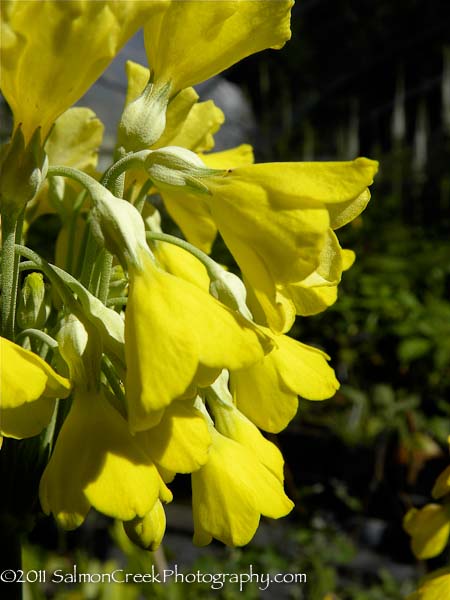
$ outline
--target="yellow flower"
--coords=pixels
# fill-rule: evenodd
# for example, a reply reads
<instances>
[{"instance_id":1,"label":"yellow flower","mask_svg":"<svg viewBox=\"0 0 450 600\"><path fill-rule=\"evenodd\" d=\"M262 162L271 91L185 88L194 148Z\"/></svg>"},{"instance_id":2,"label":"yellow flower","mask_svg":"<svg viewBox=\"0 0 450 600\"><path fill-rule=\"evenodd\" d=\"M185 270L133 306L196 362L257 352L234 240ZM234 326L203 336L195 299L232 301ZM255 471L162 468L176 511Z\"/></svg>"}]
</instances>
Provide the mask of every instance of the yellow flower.
<instances>
[{"instance_id":1,"label":"yellow flower","mask_svg":"<svg viewBox=\"0 0 450 600\"><path fill-rule=\"evenodd\" d=\"M270 47L280 49L290 37L290 11L294 0L260 0L256 3L243 0L213 0L206 6L202 0L193 0L186 2L173 1L163 4L162 9L145 25L144 34L146 50L154 81L158 85L171 83L171 96L180 90L205 80L220 72L249 55Z\"/></svg>"},{"instance_id":2,"label":"yellow flower","mask_svg":"<svg viewBox=\"0 0 450 600\"><path fill-rule=\"evenodd\" d=\"M156 467L128 430L127 422L105 399L101 393L97 392L76 390L72 406L59 434L53 453L41 479L40 488L40 500L45 513L52 514L65 529L77 528L83 521L91 506L109 516L125 521L144 516L151 511L159 498L165 501L171 501L171 493L166 487Z\"/></svg>"},{"instance_id":3,"label":"yellow flower","mask_svg":"<svg viewBox=\"0 0 450 600\"><path fill-rule=\"evenodd\" d=\"M223 368L240 369L260 360L271 345L266 335L262 333L252 324L220 303L195 285L162 271L156 266L148 253L143 251L140 257L142 268L130 267L130 285L125 322L125 350L127 367L126 390L129 420L132 431L145 430L159 422L164 408L177 398L186 395L195 396L195 385L206 386L213 382Z\"/></svg>"},{"instance_id":4,"label":"yellow flower","mask_svg":"<svg viewBox=\"0 0 450 600\"><path fill-rule=\"evenodd\" d=\"M68 396L71 389L70 382L56 373L46 362L32 352L23 348L0 336L0 367L1 377L0 400L0 431L3 436L18 438L27 438L38 434L48 425L53 412L56 398L64 398Z\"/></svg>"},{"instance_id":5,"label":"yellow flower","mask_svg":"<svg viewBox=\"0 0 450 600\"><path fill-rule=\"evenodd\" d=\"M213 537L228 545L239 546L247 544L256 532L261 515L273 518L279 518L288 514L293 509L293 504L285 494L282 483L276 475L264 465L255 451L234 440L224 436L211 427L212 444L208 461L206 465L192 474L192 494L194 525L194 544L205 545L211 542Z\"/></svg>"},{"instance_id":6,"label":"yellow flower","mask_svg":"<svg viewBox=\"0 0 450 600\"><path fill-rule=\"evenodd\" d=\"M447 543L450 532L450 507L437 504L429 504L419 510L413 508L409 510L404 519L403 524L404 528L411 537L411 544L412 550L417 558L424 559L433 557L441 553Z\"/></svg>"},{"instance_id":7,"label":"yellow flower","mask_svg":"<svg viewBox=\"0 0 450 600\"><path fill-rule=\"evenodd\" d=\"M276 347L258 363L248 368L230 373L230 385L237 408L260 428L266 431L276 433L284 429L296 414L298 406L298 396L311 400L321 400L333 396L339 385L333 370L327 363L329 357L321 351L283 335L274 337Z\"/></svg>"},{"instance_id":8,"label":"yellow flower","mask_svg":"<svg viewBox=\"0 0 450 600\"><path fill-rule=\"evenodd\" d=\"M38 2L30 0L2 0L1 23L1 57L0 88L13 112L15 128L21 122L27 140L38 126L42 127L42 139L45 139L55 119L80 98L98 78L128 39L142 26L146 19L156 14L164 5L164 1L130 0L121 3L113 0L85 1L69 1L49 0Z\"/></svg>"},{"instance_id":9,"label":"yellow flower","mask_svg":"<svg viewBox=\"0 0 450 600\"><path fill-rule=\"evenodd\" d=\"M274 163L250 165L230 169L223 174L203 177L202 182L209 190L209 194L171 190L164 190L164 199L169 211L190 241L207 252L210 247L212 230L199 229L191 215L203 215L205 205L209 208L211 216L263 310L270 328L278 332L286 331L291 323L286 322L286 303L295 304L290 297L290 286L302 282L320 268L321 256L330 239L330 229L337 229L356 217L365 207L370 197L366 186L371 184L378 167L376 161L360 158L352 162L332 163Z\"/></svg>"}]
</instances>

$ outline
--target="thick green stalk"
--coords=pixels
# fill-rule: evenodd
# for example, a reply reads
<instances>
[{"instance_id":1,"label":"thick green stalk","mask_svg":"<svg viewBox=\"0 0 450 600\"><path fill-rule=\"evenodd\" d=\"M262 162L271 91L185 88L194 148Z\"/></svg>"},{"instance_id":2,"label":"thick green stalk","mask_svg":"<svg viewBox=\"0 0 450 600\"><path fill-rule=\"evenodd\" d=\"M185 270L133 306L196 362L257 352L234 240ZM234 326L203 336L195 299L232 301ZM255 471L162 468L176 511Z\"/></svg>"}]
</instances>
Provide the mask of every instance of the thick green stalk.
<instances>
[{"instance_id":1,"label":"thick green stalk","mask_svg":"<svg viewBox=\"0 0 450 600\"><path fill-rule=\"evenodd\" d=\"M23 221L23 214L16 220L5 214L2 218L2 261L1 276L2 298L2 335L7 338L13 340L17 299L17 292L19 271L18 264L19 260L15 253L15 244L21 237Z\"/></svg>"}]
</instances>

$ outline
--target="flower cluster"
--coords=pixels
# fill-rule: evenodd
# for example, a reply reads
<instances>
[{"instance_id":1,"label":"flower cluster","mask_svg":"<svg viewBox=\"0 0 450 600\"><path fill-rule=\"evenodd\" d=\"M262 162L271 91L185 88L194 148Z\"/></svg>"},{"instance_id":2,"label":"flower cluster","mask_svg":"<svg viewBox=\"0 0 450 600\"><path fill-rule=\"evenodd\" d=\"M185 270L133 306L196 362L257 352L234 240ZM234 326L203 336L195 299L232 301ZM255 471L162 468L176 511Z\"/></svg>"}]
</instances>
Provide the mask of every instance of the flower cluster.
<instances>
[{"instance_id":1,"label":"flower cluster","mask_svg":"<svg viewBox=\"0 0 450 600\"><path fill-rule=\"evenodd\" d=\"M0 434L5 438L25 439L40 435L42 451L47 457L38 492L42 508L68 530L80 526L91 507L122 522L129 537L146 548L156 549L165 531L164 505L173 498L168 486L177 473L191 474L195 543L203 545L215 538L229 545L245 545L256 532L261 515L275 519L287 515L294 505L284 492L283 459L277 447L260 432L278 433L297 413L298 397L317 401L331 397L339 386L325 353L286 336L297 317L320 313L336 300L341 275L355 260L352 251L341 248L335 231L357 217L367 204L377 162L362 158L347 162L253 164L252 148L247 145L213 153L214 134L223 122L223 113L210 101L202 102L192 87L251 54L267 48L280 48L289 38L292 0L220 1L126 0L25 2L2 0L1 90L15 117L12 138L2 151L1 213L3 242ZM96 80L122 46L143 25L149 67L127 63L128 87L113 164L103 175L95 169L104 126L88 108L70 108ZM55 212L62 222L52 265L23 243L34 221L45 212ZM209 255L219 233L241 271L241 278L216 263ZM163 233L159 214L152 202L157 195L185 239Z\"/></svg>"},{"instance_id":2,"label":"flower cluster","mask_svg":"<svg viewBox=\"0 0 450 600\"><path fill-rule=\"evenodd\" d=\"M427 504L420 509L411 508L404 517L403 526L405 530L411 537L411 548L415 556L419 559L429 559L438 556L448 544L450 533L450 464L440 474L436 480L432 489L432 496L435 502ZM423 581L418 590L411 595L407 600L437 600L448 597L450 593L450 572L447 567L433 572Z\"/></svg>"}]
</instances>

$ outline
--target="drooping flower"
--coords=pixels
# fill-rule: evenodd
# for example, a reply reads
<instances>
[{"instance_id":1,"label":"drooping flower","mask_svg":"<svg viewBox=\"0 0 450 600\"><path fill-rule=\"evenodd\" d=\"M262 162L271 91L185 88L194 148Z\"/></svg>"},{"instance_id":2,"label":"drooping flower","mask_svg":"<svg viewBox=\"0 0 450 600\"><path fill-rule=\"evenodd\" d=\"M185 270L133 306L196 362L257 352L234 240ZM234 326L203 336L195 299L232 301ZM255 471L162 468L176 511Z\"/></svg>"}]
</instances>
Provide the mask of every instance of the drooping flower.
<instances>
[{"instance_id":1,"label":"drooping flower","mask_svg":"<svg viewBox=\"0 0 450 600\"><path fill-rule=\"evenodd\" d=\"M193 0L188 2L180 2L174 1L164 4L144 28L144 37L148 61L152 71L153 79L157 85L170 84L172 96L183 89L206 80L244 58L267 48L281 48L290 37L290 11L294 0L261 0L254 2L239 0L217 0L209 3L207 9L201 0Z\"/></svg>"},{"instance_id":2,"label":"drooping flower","mask_svg":"<svg viewBox=\"0 0 450 600\"><path fill-rule=\"evenodd\" d=\"M1 435L20 439L34 436L40 433L49 423L55 406L55 399L67 397L71 390L71 384L67 379L59 375L43 360L35 354L0 336L0 366L1 378L0 401L0 431Z\"/></svg>"},{"instance_id":3,"label":"drooping flower","mask_svg":"<svg viewBox=\"0 0 450 600\"><path fill-rule=\"evenodd\" d=\"M194 523L194 544L205 545L215 538L228 545L235 546L246 545L254 535L262 515L272 518L279 518L286 515L292 510L293 504L285 494L282 483L274 473L264 465L257 453L253 450L211 428L212 444L208 461L205 466L192 474L192 496Z\"/></svg>"},{"instance_id":4,"label":"drooping flower","mask_svg":"<svg viewBox=\"0 0 450 600\"><path fill-rule=\"evenodd\" d=\"M324 352L283 335L274 337L276 347L259 362L247 369L231 372L230 377L230 385L237 408L260 428L266 431L276 433L284 429L296 414L298 406L298 396L311 400L322 400L333 396L339 385L333 370L327 363L328 357Z\"/></svg>"},{"instance_id":5,"label":"drooping flower","mask_svg":"<svg viewBox=\"0 0 450 600\"><path fill-rule=\"evenodd\" d=\"M199 238L198 228L192 227L192 219L185 217L199 202L202 214L206 204L213 220L265 313L269 326L276 332L286 331L293 322L286 321L286 302L295 307L295 290L290 294L290 286L302 282L320 268L321 254L330 239L330 229L337 229L355 218L365 207L370 197L367 188L371 183L378 167L376 161L360 158L354 161L338 163L277 163L259 164L235 168L219 174L205 175L202 181L209 193L200 195L191 189L164 189L163 198L188 240L208 252L213 239Z\"/></svg>"},{"instance_id":6,"label":"drooping flower","mask_svg":"<svg viewBox=\"0 0 450 600\"><path fill-rule=\"evenodd\" d=\"M419 510L414 508L409 510L404 519L403 524L404 528L411 537L411 547L416 557L422 559L431 558L441 553L447 543L450 533L450 509L449 505L429 504Z\"/></svg>"},{"instance_id":7,"label":"drooping flower","mask_svg":"<svg viewBox=\"0 0 450 600\"><path fill-rule=\"evenodd\" d=\"M162 416L161 410L177 398L187 395L195 396L195 385L206 386L213 382L223 368L239 369L258 361L271 345L266 335L261 332L251 323L196 286L159 269L154 263L148 252L144 251L140 254L141 268L132 267L130 273L130 287L125 320L125 347L127 367L126 389L130 424L133 431L145 430L155 424Z\"/></svg>"},{"instance_id":8,"label":"drooping flower","mask_svg":"<svg viewBox=\"0 0 450 600\"><path fill-rule=\"evenodd\" d=\"M101 392L84 390L75 390L72 406L59 434L53 453L41 479L40 488L40 499L44 512L53 514L59 523L66 529L76 528L83 522L91 506L109 516L125 521L144 516L152 510L158 500L171 501L171 493L166 487L155 466L130 433L125 419L107 401Z\"/></svg>"}]
</instances>

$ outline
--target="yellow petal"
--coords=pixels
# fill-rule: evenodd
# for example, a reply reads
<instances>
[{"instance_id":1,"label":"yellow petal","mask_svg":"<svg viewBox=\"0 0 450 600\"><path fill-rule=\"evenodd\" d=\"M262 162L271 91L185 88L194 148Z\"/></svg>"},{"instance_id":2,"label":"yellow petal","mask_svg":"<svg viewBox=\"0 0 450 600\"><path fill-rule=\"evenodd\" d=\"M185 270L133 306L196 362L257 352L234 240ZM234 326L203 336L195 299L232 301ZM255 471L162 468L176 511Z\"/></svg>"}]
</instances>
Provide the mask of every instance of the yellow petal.
<instances>
[{"instance_id":1,"label":"yellow petal","mask_svg":"<svg viewBox=\"0 0 450 600\"><path fill-rule=\"evenodd\" d=\"M148 60L157 82L172 82L172 93L205 80L227 68L247 56L269 47L280 48L290 37L289 23L292 0L262 0L255 2L224 0L209 2L206 11L204 1L194 0L187 2L174 2L164 5L163 10L150 20L144 29L145 44Z\"/></svg>"},{"instance_id":2,"label":"yellow petal","mask_svg":"<svg viewBox=\"0 0 450 600\"><path fill-rule=\"evenodd\" d=\"M206 269L204 265L188 251L169 243L166 243L158 241L155 245L154 254L159 264L164 270L193 284L207 292L209 291L210 280Z\"/></svg>"},{"instance_id":3,"label":"yellow petal","mask_svg":"<svg viewBox=\"0 0 450 600\"><path fill-rule=\"evenodd\" d=\"M253 148L248 144L242 144L242 145L223 151L204 154L199 155L207 167L214 169L224 169L235 168L248 165L253 164L254 160Z\"/></svg>"},{"instance_id":4,"label":"yellow petal","mask_svg":"<svg viewBox=\"0 0 450 600\"><path fill-rule=\"evenodd\" d=\"M434 571L422 581L417 591L407 597L405 600L444 600L450 597L450 569L445 567L444 568Z\"/></svg>"},{"instance_id":5,"label":"yellow petal","mask_svg":"<svg viewBox=\"0 0 450 600\"><path fill-rule=\"evenodd\" d=\"M417 558L424 559L433 557L441 553L447 543L450 532L450 508L436 504L429 504L419 510L414 508L409 510L404 519L403 524L404 528L411 537L411 544L412 550Z\"/></svg>"},{"instance_id":6,"label":"yellow petal","mask_svg":"<svg viewBox=\"0 0 450 600\"><path fill-rule=\"evenodd\" d=\"M130 274L130 287L125 320L125 348L127 367L126 390L130 425L133 431L145 430L152 425L147 422L153 411L160 410L185 393L194 384L198 369L203 367L210 370L207 383L211 383L223 368L242 368L258 361L269 347L268 338L242 317L220 303L211 296L188 282L158 269L147 253L141 255L144 271L133 270Z\"/></svg>"},{"instance_id":7,"label":"yellow petal","mask_svg":"<svg viewBox=\"0 0 450 600\"><path fill-rule=\"evenodd\" d=\"M448 466L438 477L434 485L432 490L432 494L433 498L438 499L450 493L450 466Z\"/></svg>"},{"instance_id":8,"label":"yellow petal","mask_svg":"<svg viewBox=\"0 0 450 600\"><path fill-rule=\"evenodd\" d=\"M15 126L22 122L25 138L29 137L38 126L42 126L42 140L46 137L55 119L77 101L98 78L125 43L147 19L157 13L164 3L143 0L116 2L112 0L71 2L55 0L40 2L28 0L13 0L8 3L2 3L2 19L0 88L13 112Z\"/></svg>"},{"instance_id":9,"label":"yellow petal","mask_svg":"<svg viewBox=\"0 0 450 600\"><path fill-rule=\"evenodd\" d=\"M211 443L211 439L205 419L199 411L193 407L192 402L186 401L173 402L165 411L163 418L157 426L149 430L136 434L136 440L158 466L164 469L181 473L189 473L198 469L207 462L209 447Z\"/></svg>"},{"instance_id":10,"label":"yellow petal","mask_svg":"<svg viewBox=\"0 0 450 600\"><path fill-rule=\"evenodd\" d=\"M204 252L210 253L214 241L217 234L217 227L210 213L209 206L204 197L187 193L180 193L164 190L161 194L166 208L170 216L178 225L188 241Z\"/></svg>"},{"instance_id":11,"label":"yellow petal","mask_svg":"<svg viewBox=\"0 0 450 600\"><path fill-rule=\"evenodd\" d=\"M93 111L88 108L75 107L66 111L57 119L50 135L45 145L45 149L51 165L59 165L70 166L89 173L93 172L97 166L98 152L102 142L104 127Z\"/></svg>"},{"instance_id":12,"label":"yellow petal","mask_svg":"<svg viewBox=\"0 0 450 600\"><path fill-rule=\"evenodd\" d=\"M194 525L194 543L200 545L208 544L213 537L231 546L240 546L248 543L256 532L261 514L273 518L279 518L288 514L293 506L292 502L288 499L278 478L259 461L257 454L250 449L212 430L213 440L207 465L192 474L192 494Z\"/></svg>"},{"instance_id":13,"label":"yellow petal","mask_svg":"<svg viewBox=\"0 0 450 600\"><path fill-rule=\"evenodd\" d=\"M32 437L39 434L50 422L55 406L55 400L43 397L41 399L12 408L4 409L2 405L0 408L0 431L3 436L21 439Z\"/></svg>"},{"instance_id":14,"label":"yellow petal","mask_svg":"<svg viewBox=\"0 0 450 600\"><path fill-rule=\"evenodd\" d=\"M287 286L283 291L294 304L296 309L296 313L303 316L307 316L316 314L324 310L336 301L337 297L337 287L341 279L342 273L344 269L344 252L340 246L337 238L333 231L329 228L326 241L321 251L319 259L319 264L315 271L302 281ZM350 259L348 253L345 257L348 265Z\"/></svg>"},{"instance_id":15,"label":"yellow petal","mask_svg":"<svg viewBox=\"0 0 450 600\"><path fill-rule=\"evenodd\" d=\"M162 139L158 140L158 147L169 146L178 146L189 149L196 152L202 152L213 149L215 143L213 135L216 133L224 122L224 115L220 108L217 107L211 99L207 101L194 104L176 134L169 138L165 134Z\"/></svg>"},{"instance_id":16,"label":"yellow petal","mask_svg":"<svg viewBox=\"0 0 450 600\"><path fill-rule=\"evenodd\" d=\"M277 347L261 361L248 369L230 373L231 388L238 408L256 425L263 430L276 433L284 429L296 413L298 405L298 395L310 400L319 400L331 397L339 386L333 371L327 363L328 356L319 350L301 343L287 336L275 336Z\"/></svg>"},{"instance_id":17,"label":"yellow petal","mask_svg":"<svg viewBox=\"0 0 450 600\"><path fill-rule=\"evenodd\" d=\"M233 405L226 405L221 407L217 406L213 407L215 428L223 435L254 451L258 455L259 461L275 474L278 479L282 482L284 481L284 463L282 455L276 446L264 437L253 423L248 419Z\"/></svg>"},{"instance_id":18,"label":"yellow petal","mask_svg":"<svg viewBox=\"0 0 450 600\"><path fill-rule=\"evenodd\" d=\"M164 485L157 470L129 432L126 422L114 408L99 394L90 392L78 393L75 397L70 411L59 434L54 451L41 479L40 498L44 512L53 514L64 528L71 528L78 526L85 516L90 506L107 515L122 520L131 520L137 516L142 517L151 510L160 495L160 487Z\"/></svg>"},{"instance_id":19,"label":"yellow petal","mask_svg":"<svg viewBox=\"0 0 450 600\"><path fill-rule=\"evenodd\" d=\"M4 338L0 338L0 355L1 391L0 396L2 409L10 409L38 400L42 397L53 398L64 398L68 396L71 388L70 383L67 379L57 374L47 363L34 353L19 346Z\"/></svg>"}]
</instances>

